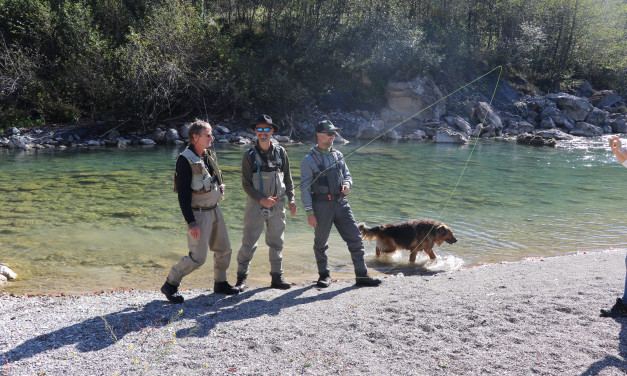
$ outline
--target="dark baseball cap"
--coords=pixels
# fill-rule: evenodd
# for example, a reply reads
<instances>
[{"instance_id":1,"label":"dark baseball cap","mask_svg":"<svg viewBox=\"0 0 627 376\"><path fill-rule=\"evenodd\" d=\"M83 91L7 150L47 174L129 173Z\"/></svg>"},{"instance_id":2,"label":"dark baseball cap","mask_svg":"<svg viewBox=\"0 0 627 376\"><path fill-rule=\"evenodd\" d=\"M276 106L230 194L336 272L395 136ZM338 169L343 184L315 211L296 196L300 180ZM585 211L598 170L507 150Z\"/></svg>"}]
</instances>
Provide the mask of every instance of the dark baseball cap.
<instances>
[{"instance_id":1,"label":"dark baseball cap","mask_svg":"<svg viewBox=\"0 0 627 376\"><path fill-rule=\"evenodd\" d=\"M337 132L341 131L341 129L336 127L328 120L323 120L316 125L315 130L316 133L326 133Z\"/></svg>"}]
</instances>

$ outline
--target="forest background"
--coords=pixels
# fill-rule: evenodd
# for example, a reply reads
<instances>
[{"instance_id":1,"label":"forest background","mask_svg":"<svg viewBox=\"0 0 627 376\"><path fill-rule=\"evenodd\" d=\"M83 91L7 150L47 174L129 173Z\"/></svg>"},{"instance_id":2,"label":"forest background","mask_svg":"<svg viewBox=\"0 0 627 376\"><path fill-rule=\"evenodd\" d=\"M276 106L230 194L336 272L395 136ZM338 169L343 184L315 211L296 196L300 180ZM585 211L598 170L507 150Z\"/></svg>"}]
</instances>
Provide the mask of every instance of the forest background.
<instances>
[{"instance_id":1,"label":"forest background","mask_svg":"<svg viewBox=\"0 0 627 376\"><path fill-rule=\"evenodd\" d=\"M330 97L341 96L342 111L358 109L375 111L385 105L384 87L389 80L410 80L419 75L429 75L443 90L451 91L480 74L500 65L504 67L505 78L516 88L530 94L567 90L576 80L587 80L596 88L617 90L624 97L627 93L627 0L210 0L0 0L0 130L10 126L34 126L96 117L131 118L148 125L164 120L215 114L234 117L262 112L289 119L304 118L312 108L325 105Z\"/></svg>"}]
</instances>

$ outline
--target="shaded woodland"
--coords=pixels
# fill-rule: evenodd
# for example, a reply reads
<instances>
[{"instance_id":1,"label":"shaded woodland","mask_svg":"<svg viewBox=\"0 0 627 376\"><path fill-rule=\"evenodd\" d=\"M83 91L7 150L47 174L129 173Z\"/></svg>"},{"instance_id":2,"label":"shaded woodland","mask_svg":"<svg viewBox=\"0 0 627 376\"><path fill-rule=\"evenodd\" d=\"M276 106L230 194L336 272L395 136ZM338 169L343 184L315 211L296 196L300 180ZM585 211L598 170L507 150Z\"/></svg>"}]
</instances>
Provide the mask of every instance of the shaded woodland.
<instances>
[{"instance_id":1,"label":"shaded woodland","mask_svg":"<svg viewBox=\"0 0 627 376\"><path fill-rule=\"evenodd\" d=\"M0 128L11 126L30 126L56 122L71 122L96 114L132 118L147 124L160 120L215 114L230 116L263 111L282 116L300 117L332 95L341 94L350 99L343 102L344 109L379 109L383 104L385 83L390 80L407 80L419 75L430 75L442 88L453 89L468 79L501 64L508 80L520 84L519 90L551 92L566 90L575 80L587 80L596 88L617 90L627 95L627 2L620 0L219 0L0 0Z\"/></svg>"}]
</instances>

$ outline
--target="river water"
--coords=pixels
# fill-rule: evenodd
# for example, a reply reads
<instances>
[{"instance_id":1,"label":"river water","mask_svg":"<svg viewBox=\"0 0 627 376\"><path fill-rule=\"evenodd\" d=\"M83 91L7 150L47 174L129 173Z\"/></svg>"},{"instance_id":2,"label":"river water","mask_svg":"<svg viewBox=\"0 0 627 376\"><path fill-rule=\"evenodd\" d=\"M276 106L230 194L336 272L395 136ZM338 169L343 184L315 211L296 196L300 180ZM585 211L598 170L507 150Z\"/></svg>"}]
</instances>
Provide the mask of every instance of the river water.
<instances>
[{"instance_id":1,"label":"river water","mask_svg":"<svg viewBox=\"0 0 627 376\"><path fill-rule=\"evenodd\" d=\"M560 143L556 149L521 146L511 142L485 141L462 146L450 144L374 142L350 155L347 160L355 184L348 198L357 221L376 224L415 218L433 218L449 224L458 240L457 244L436 247L437 260L432 262L422 253L415 264L409 264L407 251L376 259L373 243L366 243L366 260L373 274L413 274L430 273L486 263L627 247L627 213L623 208L627 170L619 164L607 146L607 137ZM113 149L17 152L0 149L0 262L8 263L19 276L17 280L0 288L9 293L83 293L122 287L158 290L170 269L187 251L184 221L179 209L172 182L175 160L181 149L173 147ZM240 166L244 147L217 145L217 152L227 186L227 199L219 203L225 216L233 250L229 281L235 280L236 255L241 243L242 217L246 200L240 182ZM312 246L313 230L308 225L299 199L299 212L287 222L283 265L287 281L314 281L317 276ZM333 277L351 277L353 273L349 252L334 229L331 234L329 254ZM250 283L269 286L268 253L262 235L251 268ZM184 279L183 288L212 288L212 261L209 257L207 264ZM300 161L311 146L287 146L293 173L298 184ZM337 148L347 155L362 145L358 141Z\"/></svg>"}]
</instances>

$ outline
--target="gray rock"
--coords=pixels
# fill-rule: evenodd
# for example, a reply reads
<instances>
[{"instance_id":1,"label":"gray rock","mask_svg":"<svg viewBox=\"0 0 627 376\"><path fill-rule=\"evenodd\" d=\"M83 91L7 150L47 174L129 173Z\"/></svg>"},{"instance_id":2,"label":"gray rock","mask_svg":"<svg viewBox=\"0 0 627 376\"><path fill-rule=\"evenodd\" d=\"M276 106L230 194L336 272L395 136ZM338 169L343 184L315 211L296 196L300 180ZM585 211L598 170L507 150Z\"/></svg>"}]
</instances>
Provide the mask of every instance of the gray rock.
<instances>
[{"instance_id":1,"label":"gray rock","mask_svg":"<svg viewBox=\"0 0 627 376\"><path fill-rule=\"evenodd\" d=\"M610 121L610 126L613 133L627 133L627 123L625 120L621 119L617 119Z\"/></svg>"},{"instance_id":2,"label":"gray rock","mask_svg":"<svg viewBox=\"0 0 627 376\"><path fill-rule=\"evenodd\" d=\"M579 97L564 93L559 93L555 94L550 94L546 96L546 98L552 100L562 112L563 116L575 122L585 120L588 115L588 113L592 111L593 107L588 99Z\"/></svg>"},{"instance_id":3,"label":"gray rock","mask_svg":"<svg viewBox=\"0 0 627 376\"><path fill-rule=\"evenodd\" d=\"M165 131L160 128L156 128L149 137L151 139L157 143L161 143L166 141L166 131Z\"/></svg>"},{"instance_id":4,"label":"gray rock","mask_svg":"<svg viewBox=\"0 0 627 376\"><path fill-rule=\"evenodd\" d=\"M434 104L444 96L432 79L428 77L417 77L413 81L405 82L388 82L385 89L385 96L388 101L388 107L392 110L400 114L405 118L411 116L421 120L434 119L439 119L446 111L446 107L444 101Z\"/></svg>"},{"instance_id":5,"label":"gray rock","mask_svg":"<svg viewBox=\"0 0 627 376\"><path fill-rule=\"evenodd\" d=\"M288 136L280 135L274 135L274 139L281 143L290 143L291 141L289 137Z\"/></svg>"},{"instance_id":6,"label":"gray rock","mask_svg":"<svg viewBox=\"0 0 627 376\"><path fill-rule=\"evenodd\" d=\"M231 132L227 127L223 126L219 125L221 126L216 126L214 127L219 133L224 134L230 134Z\"/></svg>"},{"instance_id":7,"label":"gray rock","mask_svg":"<svg viewBox=\"0 0 627 376\"><path fill-rule=\"evenodd\" d=\"M385 131L385 126L383 120L377 120L363 124L359 127L356 138L360 139L371 139L376 137Z\"/></svg>"},{"instance_id":8,"label":"gray rock","mask_svg":"<svg viewBox=\"0 0 627 376\"><path fill-rule=\"evenodd\" d=\"M590 98L590 102L596 107L609 107L617 103L622 101L622 97L612 90L603 90L593 94Z\"/></svg>"},{"instance_id":9,"label":"gray rock","mask_svg":"<svg viewBox=\"0 0 627 376\"><path fill-rule=\"evenodd\" d=\"M189 129L192 123L191 122L187 122L180 126L179 131L179 133L180 137L184 139L188 139L189 135Z\"/></svg>"},{"instance_id":10,"label":"gray rock","mask_svg":"<svg viewBox=\"0 0 627 376\"><path fill-rule=\"evenodd\" d=\"M97 147L101 146L100 141L96 140L89 140L87 143L88 146L93 147Z\"/></svg>"},{"instance_id":11,"label":"gray rock","mask_svg":"<svg viewBox=\"0 0 627 376\"><path fill-rule=\"evenodd\" d=\"M493 110L488 103L484 102L478 102L471 104L470 117L471 121L478 123L483 123L487 127L492 126L496 132L497 129L500 131L503 127L502 121L498 115Z\"/></svg>"},{"instance_id":12,"label":"gray rock","mask_svg":"<svg viewBox=\"0 0 627 376\"><path fill-rule=\"evenodd\" d=\"M607 119L609 115L609 112L602 110L598 108L593 108L593 109L588 115L585 120L586 122L594 125L601 126L605 125L607 123Z\"/></svg>"},{"instance_id":13,"label":"gray rock","mask_svg":"<svg viewBox=\"0 0 627 376\"><path fill-rule=\"evenodd\" d=\"M388 140L399 140L403 138L394 130L391 130L385 134L385 138Z\"/></svg>"},{"instance_id":14,"label":"gray rock","mask_svg":"<svg viewBox=\"0 0 627 376\"><path fill-rule=\"evenodd\" d=\"M448 129L438 129L432 140L436 143L451 143L464 144L468 142L468 138L465 134Z\"/></svg>"},{"instance_id":15,"label":"gray rock","mask_svg":"<svg viewBox=\"0 0 627 376\"><path fill-rule=\"evenodd\" d=\"M416 140L421 141L419 140L424 140L427 138L426 133L422 130L418 129L406 136L410 140Z\"/></svg>"},{"instance_id":16,"label":"gray rock","mask_svg":"<svg viewBox=\"0 0 627 376\"><path fill-rule=\"evenodd\" d=\"M171 128L167 130L166 135L166 141L171 144L172 143L177 140L180 140L180 136L177 130L173 128Z\"/></svg>"},{"instance_id":17,"label":"gray rock","mask_svg":"<svg viewBox=\"0 0 627 376\"><path fill-rule=\"evenodd\" d=\"M518 144L536 146L547 146L552 147L556 146L556 140L552 138L550 139L546 139L540 136L536 135L526 134L522 134L517 137L516 142Z\"/></svg>"},{"instance_id":18,"label":"gray rock","mask_svg":"<svg viewBox=\"0 0 627 376\"><path fill-rule=\"evenodd\" d=\"M536 135L541 137L545 139L550 139L552 138L556 140L570 140L574 137L558 129L551 129L549 130L541 130L536 132Z\"/></svg>"},{"instance_id":19,"label":"gray rock","mask_svg":"<svg viewBox=\"0 0 627 376\"><path fill-rule=\"evenodd\" d=\"M556 128L556 126L551 117L545 117L540 123L540 128L545 129L549 129Z\"/></svg>"},{"instance_id":20,"label":"gray rock","mask_svg":"<svg viewBox=\"0 0 627 376\"><path fill-rule=\"evenodd\" d=\"M528 122L526 121L521 121L516 123L516 126L519 134L528 133L532 133L534 130L534 126Z\"/></svg>"},{"instance_id":21,"label":"gray rock","mask_svg":"<svg viewBox=\"0 0 627 376\"><path fill-rule=\"evenodd\" d=\"M157 144L156 143L153 139L147 138L143 138L139 140L139 144L141 145L150 146Z\"/></svg>"},{"instance_id":22,"label":"gray rock","mask_svg":"<svg viewBox=\"0 0 627 376\"><path fill-rule=\"evenodd\" d=\"M12 127L8 129L7 134L9 136L19 136L21 133L19 129L15 127Z\"/></svg>"},{"instance_id":23,"label":"gray rock","mask_svg":"<svg viewBox=\"0 0 627 376\"><path fill-rule=\"evenodd\" d=\"M603 133L601 128L591 124L581 121L576 123L575 128L569 133L576 136L580 136L589 137L599 136Z\"/></svg>"}]
</instances>

